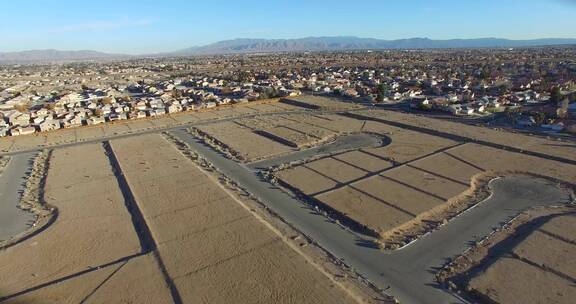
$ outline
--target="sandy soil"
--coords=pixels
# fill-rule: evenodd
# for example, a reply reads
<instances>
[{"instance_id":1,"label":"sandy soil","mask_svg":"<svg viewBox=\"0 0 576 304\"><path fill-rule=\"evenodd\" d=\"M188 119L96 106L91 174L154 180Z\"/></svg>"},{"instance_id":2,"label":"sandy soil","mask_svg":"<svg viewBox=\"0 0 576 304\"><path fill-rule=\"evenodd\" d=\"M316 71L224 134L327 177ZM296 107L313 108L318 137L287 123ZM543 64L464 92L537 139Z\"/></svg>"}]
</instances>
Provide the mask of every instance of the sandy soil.
<instances>
[{"instance_id":1,"label":"sandy soil","mask_svg":"<svg viewBox=\"0 0 576 304\"><path fill-rule=\"evenodd\" d=\"M538 175L546 176L564 181L569 183L576 184L576 166L560 162L506 151L475 144L468 144L452 149L447 154L455 156L477 167L487 171L489 170L497 172L526 172Z\"/></svg>"},{"instance_id":2,"label":"sandy soil","mask_svg":"<svg viewBox=\"0 0 576 304\"><path fill-rule=\"evenodd\" d=\"M280 236L256 218L243 206L159 135L145 135L145 136L116 140L112 144L130 186L155 239L159 245L158 251L166 266L168 272L186 303L228 303L232 297L236 302L249 303L345 303L354 301L344 290L338 287L315 268L308 265L303 257L290 249ZM168 185L177 185L178 189L154 193L153 189L157 184ZM224 196L212 193L219 189ZM184 180L180 177L187 176L191 179Z\"/></svg>"},{"instance_id":3,"label":"sandy soil","mask_svg":"<svg viewBox=\"0 0 576 304\"><path fill-rule=\"evenodd\" d=\"M393 167L393 163L389 161L364 153L360 151L353 151L342 154L332 157L346 163L365 170L369 172L374 172L382 170Z\"/></svg>"},{"instance_id":4,"label":"sandy soil","mask_svg":"<svg viewBox=\"0 0 576 304\"><path fill-rule=\"evenodd\" d=\"M318 140L318 139L301 132L296 129L284 126L278 126L262 129L264 130L259 130L263 136L287 145L291 147L298 148L309 145L313 143Z\"/></svg>"},{"instance_id":5,"label":"sandy soil","mask_svg":"<svg viewBox=\"0 0 576 304\"><path fill-rule=\"evenodd\" d=\"M25 136L18 136L18 140L14 140L14 144L11 146L10 150L11 152L25 150L32 146L34 147L38 147L44 145L46 141L46 139L43 135L37 134L33 134L35 135ZM72 138L75 138L73 134Z\"/></svg>"},{"instance_id":6,"label":"sandy soil","mask_svg":"<svg viewBox=\"0 0 576 304\"><path fill-rule=\"evenodd\" d=\"M230 154L234 155L236 159L247 161L252 161L284 153L290 151L289 147L259 135L248 129L232 122L222 122L199 127L197 129L208 136L208 140L213 139L220 143L218 149L228 149Z\"/></svg>"},{"instance_id":7,"label":"sandy soil","mask_svg":"<svg viewBox=\"0 0 576 304\"><path fill-rule=\"evenodd\" d=\"M418 191L428 195L445 201L460 194L469 188L469 182L464 184L464 183L453 181L448 177L443 177L433 171L428 172L409 166L401 166L385 172L382 176L406 187L408 192ZM411 194L407 196L412 196Z\"/></svg>"},{"instance_id":8,"label":"sandy soil","mask_svg":"<svg viewBox=\"0 0 576 304\"><path fill-rule=\"evenodd\" d=\"M103 130L108 126L96 125L84 128L78 129L76 132L76 138L78 141L82 141L94 139L99 138L105 135L105 131Z\"/></svg>"},{"instance_id":9,"label":"sandy soil","mask_svg":"<svg viewBox=\"0 0 576 304\"><path fill-rule=\"evenodd\" d=\"M334 98L324 97L320 96L304 95L294 97L287 97L286 99L290 100L294 100L301 103L309 105L316 106L324 110L345 110L358 108L359 106L352 103L344 102L338 100Z\"/></svg>"},{"instance_id":10,"label":"sandy soil","mask_svg":"<svg viewBox=\"0 0 576 304\"><path fill-rule=\"evenodd\" d=\"M278 178L284 182L298 189L305 194L310 194L315 193L326 190L332 188L338 184L335 181L325 177L303 166L298 166L293 168L281 171L277 175Z\"/></svg>"},{"instance_id":11,"label":"sandy soil","mask_svg":"<svg viewBox=\"0 0 576 304\"><path fill-rule=\"evenodd\" d=\"M323 126L322 124L318 125L310 122L312 118L319 119L309 114L294 114L290 115L282 115L267 117L258 117L242 119L237 120L238 124L245 126L257 132L263 133L267 137L271 139L295 148L309 147L333 139L340 132L332 130ZM323 120L323 123L332 121L329 120Z\"/></svg>"},{"instance_id":12,"label":"sandy soil","mask_svg":"<svg viewBox=\"0 0 576 304\"><path fill-rule=\"evenodd\" d=\"M363 131L364 122L359 120L349 118L333 114L329 114L325 115L318 116L327 120L324 124L320 125L334 131L341 132L351 133Z\"/></svg>"},{"instance_id":13,"label":"sandy soil","mask_svg":"<svg viewBox=\"0 0 576 304\"><path fill-rule=\"evenodd\" d=\"M454 289L462 288L466 295L478 301L488 303L572 303L576 293L574 286L576 279L576 266L573 257L576 252L576 245L573 241L573 230L569 229L576 226L575 208L571 207L533 209L520 215L501 230L490 236L450 263L438 274L438 279Z\"/></svg>"},{"instance_id":14,"label":"sandy soil","mask_svg":"<svg viewBox=\"0 0 576 304\"><path fill-rule=\"evenodd\" d=\"M473 176L482 172L481 168L476 167L472 164L466 162L453 157L445 153L438 153L431 156L411 163L410 166L424 170L428 172L432 172L442 177L445 177L469 186Z\"/></svg>"},{"instance_id":15,"label":"sandy soil","mask_svg":"<svg viewBox=\"0 0 576 304\"><path fill-rule=\"evenodd\" d=\"M3 152L9 152L14 143L14 138L8 137L2 137L4 138L0 138L0 151Z\"/></svg>"},{"instance_id":16,"label":"sandy soil","mask_svg":"<svg viewBox=\"0 0 576 304\"><path fill-rule=\"evenodd\" d=\"M169 290L163 282L161 273L153 256L150 254L136 257L124 262L105 267L68 280L26 293L21 296L15 297L2 303L41 303L46 304L75 303L137 303L154 304L159 303L163 304L173 303Z\"/></svg>"},{"instance_id":17,"label":"sandy soil","mask_svg":"<svg viewBox=\"0 0 576 304\"><path fill-rule=\"evenodd\" d=\"M129 126L129 124L121 122L122 123L109 123L104 126L103 125L104 135L107 136L125 134L131 130Z\"/></svg>"},{"instance_id":18,"label":"sandy soil","mask_svg":"<svg viewBox=\"0 0 576 304\"><path fill-rule=\"evenodd\" d=\"M351 187L345 187L334 191L328 192L314 197L324 204L332 208L345 216L377 233L387 231L408 221L414 218L414 215L406 211L399 209L394 206L384 203L380 200Z\"/></svg>"},{"instance_id":19,"label":"sandy soil","mask_svg":"<svg viewBox=\"0 0 576 304\"><path fill-rule=\"evenodd\" d=\"M443 138L428 135L412 131L404 130L401 132L397 132L390 135L392 142L388 145L383 147L368 149L363 149L366 151L375 155L401 163L413 160L433 153L439 150L453 146L458 144L458 142Z\"/></svg>"},{"instance_id":20,"label":"sandy soil","mask_svg":"<svg viewBox=\"0 0 576 304\"><path fill-rule=\"evenodd\" d=\"M79 303L78 299L89 297L91 293L101 294L102 299L111 296L137 302L141 295L149 294L151 302L162 303L162 291L166 289L164 281L148 276L145 284L134 286L134 283L119 284L110 288L95 289L111 275L120 260L136 255L140 252L140 243L132 224L130 215L127 210L115 176L102 146L98 144L91 144L67 148L54 151L49 161L49 167L44 196L46 202L58 210L56 219L46 230L26 240L0 252L0 296L7 297L16 302ZM145 266L138 262L130 262L117 274L126 272L135 279L140 276L135 271L154 268L155 273L159 271L156 265ZM10 297L21 292L19 297ZM139 264L140 266L128 266L132 264ZM155 290L154 294L147 290ZM114 281L114 276L108 280Z\"/></svg>"},{"instance_id":21,"label":"sandy soil","mask_svg":"<svg viewBox=\"0 0 576 304\"><path fill-rule=\"evenodd\" d=\"M368 173L363 170L342 162L332 158L324 158L305 164L304 166L322 175L334 180L339 183L346 183L364 176Z\"/></svg>"},{"instance_id":22,"label":"sandy soil","mask_svg":"<svg viewBox=\"0 0 576 304\"><path fill-rule=\"evenodd\" d=\"M445 202L441 198L435 197L426 192L420 191L403 184L397 182L390 179L379 176L375 176L356 183L351 186L373 196L384 203L395 207L415 216L427 211ZM371 213L368 209L366 212Z\"/></svg>"},{"instance_id":23,"label":"sandy soil","mask_svg":"<svg viewBox=\"0 0 576 304\"><path fill-rule=\"evenodd\" d=\"M415 126L436 130L468 137L475 139L479 139L499 144L511 146L518 148L576 160L576 156L573 144L550 140L544 138L533 136L496 130L488 128L474 126L453 122L414 115L390 111L361 111L363 115L379 117L393 121L398 121Z\"/></svg>"}]
</instances>

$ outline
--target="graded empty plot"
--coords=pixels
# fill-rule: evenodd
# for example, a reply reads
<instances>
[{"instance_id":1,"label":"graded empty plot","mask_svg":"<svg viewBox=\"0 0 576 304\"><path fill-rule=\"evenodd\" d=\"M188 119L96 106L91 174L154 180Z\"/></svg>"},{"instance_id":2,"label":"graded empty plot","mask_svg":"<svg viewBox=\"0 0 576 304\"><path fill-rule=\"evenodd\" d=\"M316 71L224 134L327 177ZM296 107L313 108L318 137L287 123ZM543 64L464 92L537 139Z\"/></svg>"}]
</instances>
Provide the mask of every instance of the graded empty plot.
<instances>
[{"instance_id":1,"label":"graded empty plot","mask_svg":"<svg viewBox=\"0 0 576 304\"><path fill-rule=\"evenodd\" d=\"M387 120L401 122L408 125L462 136L472 139L480 140L513 147L524 150L537 152L569 159L576 160L576 155L574 152L574 145L568 142L562 142L550 140L545 138L510 132L504 132L497 130L451 121L436 119L428 117L409 114L396 111L372 111L371 110L358 112L362 115L380 118L382 117Z\"/></svg>"},{"instance_id":2,"label":"graded empty plot","mask_svg":"<svg viewBox=\"0 0 576 304\"><path fill-rule=\"evenodd\" d=\"M151 122L152 119L148 118L142 118L140 119L135 119L130 122L130 127L133 132L143 131L151 129L155 127Z\"/></svg>"},{"instance_id":3,"label":"graded empty plot","mask_svg":"<svg viewBox=\"0 0 576 304\"><path fill-rule=\"evenodd\" d=\"M364 176L368 173L361 169L357 168L353 166L332 158L324 158L319 160L308 163L304 165L305 167L321 174L340 183L346 183Z\"/></svg>"},{"instance_id":4,"label":"graded empty plot","mask_svg":"<svg viewBox=\"0 0 576 304\"><path fill-rule=\"evenodd\" d=\"M186 112L176 113L175 115L171 115L171 117L177 121L177 122L187 124L187 123L191 123L199 121L199 119L198 117L194 115L192 111L188 111Z\"/></svg>"},{"instance_id":5,"label":"graded empty plot","mask_svg":"<svg viewBox=\"0 0 576 304\"><path fill-rule=\"evenodd\" d=\"M369 172L375 172L383 170L392 167L393 165L390 161L384 160L366 153L364 153L359 150L357 151L352 151L332 157L346 163L363 169Z\"/></svg>"},{"instance_id":6,"label":"graded empty plot","mask_svg":"<svg viewBox=\"0 0 576 304\"><path fill-rule=\"evenodd\" d=\"M173 126L178 122L169 115L161 115L153 118L154 119L150 119L150 122L157 128L163 128Z\"/></svg>"},{"instance_id":7,"label":"graded empty plot","mask_svg":"<svg viewBox=\"0 0 576 304\"><path fill-rule=\"evenodd\" d=\"M168 287L165 282L163 275L153 254L146 254L148 255L139 256L131 259L124 264L120 263L114 274L106 280L102 281L102 285L90 295L86 303L174 303Z\"/></svg>"},{"instance_id":8,"label":"graded empty plot","mask_svg":"<svg viewBox=\"0 0 576 304\"><path fill-rule=\"evenodd\" d=\"M103 128L103 126L99 125L95 125L97 126L90 126L79 128L76 129L76 138L78 141L82 141L99 138L103 137L105 134Z\"/></svg>"},{"instance_id":9,"label":"graded empty plot","mask_svg":"<svg viewBox=\"0 0 576 304\"><path fill-rule=\"evenodd\" d=\"M58 209L58 217L46 230L25 241L0 252L0 288L4 296L66 277L93 267L98 267L139 253L141 248L122 194L105 151L100 144L90 144L55 150L52 155L46 181L45 196L47 203ZM65 302L64 297L55 299L60 303ZM82 196L90 191L90 195Z\"/></svg>"},{"instance_id":10,"label":"graded empty plot","mask_svg":"<svg viewBox=\"0 0 576 304\"><path fill-rule=\"evenodd\" d=\"M232 298L234 302L245 303L331 303L351 302L352 300L344 290L334 286L331 281L283 242L279 235L263 223L231 196L212 178L208 176L159 135L146 135L112 141L112 146L128 183L157 244L159 254L184 303L229 303ZM162 168L163 172L157 179L167 183L180 184L177 195L163 196L161 191L156 195L136 182L141 170L155 171ZM149 169L141 168L141 159L130 157L134 150L140 150L140 141L159 149L143 149L143 157L157 159L149 164ZM196 178L192 180L181 180L178 175L182 170L171 165L173 160ZM174 170L174 175L170 177L169 170ZM218 189L222 195L213 192Z\"/></svg>"},{"instance_id":11,"label":"graded empty plot","mask_svg":"<svg viewBox=\"0 0 576 304\"><path fill-rule=\"evenodd\" d=\"M165 255L164 261L167 268L174 278L183 277L213 266L222 261L228 260L244 254L271 243L280 241L277 235L260 223L252 215L239 213L241 216L234 219L212 224L204 222L201 228L190 232L185 238L181 238L161 244L161 250L170 253ZM211 220L218 214L209 212L208 216ZM224 204L217 207L226 207ZM202 247L197 245L202 243Z\"/></svg>"},{"instance_id":12,"label":"graded empty plot","mask_svg":"<svg viewBox=\"0 0 576 304\"><path fill-rule=\"evenodd\" d=\"M493 263L488 269L474 277L469 284L471 290L496 303L522 304L529 303L573 303L574 298L576 298L576 289L573 285L574 283L559 277L556 275L516 259L512 258L501 258Z\"/></svg>"},{"instance_id":13,"label":"graded empty plot","mask_svg":"<svg viewBox=\"0 0 576 304\"><path fill-rule=\"evenodd\" d=\"M346 132L350 133L362 131L365 121L346 117L334 114L330 114L328 115L324 115L321 117L328 119L324 126L329 129L339 132Z\"/></svg>"},{"instance_id":14,"label":"graded empty plot","mask_svg":"<svg viewBox=\"0 0 576 304\"><path fill-rule=\"evenodd\" d=\"M47 138L37 133L32 135L27 135L16 137L18 138L14 140L14 144L11 146L10 151L14 152L15 151L20 151L30 149L37 148L44 145Z\"/></svg>"},{"instance_id":15,"label":"graded empty plot","mask_svg":"<svg viewBox=\"0 0 576 304\"><path fill-rule=\"evenodd\" d=\"M375 133L383 135L393 135L404 131L403 129L378 122L374 121L366 121L363 127L363 132L368 132Z\"/></svg>"},{"instance_id":16,"label":"graded empty plot","mask_svg":"<svg viewBox=\"0 0 576 304\"><path fill-rule=\"evenodd\" d=\"M329 138L336 135L337 133L338 132L331 131L324 128L319 127L312 125L307 124L302 122L303 123L294 123L290 125L290 127L297 130L301 132L303 132L312 137L317 139L322 140Z\"/></svg>"},{"instance_id":17,"label":"graded empty plot","mask_svg":"<svg viewBox=\"0 0 576 304\"><path fill-rule=\"evenodd\" d=\"M428 211L446 202L442 199L420 190L416 189L381 176L375 176L352 184L353 187L365 192L389 204L416 216Z\"/></svg>"},{"instance_id":18,"label":"graded empty plot","mask_svg":"<svg viewBox=\"0 0 576 304\"><path fill-rule=\"evenodd\" d=\"M576 243L576 234L573 232L576 231L576 215L572 214L568 215L558 216L551 219L541 226L539 230L549 234L551 234L574 243Z\"/></svg>"},{"instance_id":19,"label":"graded empty plot","mask_svg":"<svg viewBox=\"0 0 576 304\"><path fill-rule=\"evenodd\" d=\"M57 130L49 132L46 132L46 139L45 144L47 145L51 145L67 143L75 142L76 138L75 131L74 129L60 129L62 130Z\"/></svg>"},{"instance_id":20,"label":"graded empty plot","mask_svg":"<svg viewBox=\"0 0 576 304\"><path fill-rule=\"evenodd\" d=\"M385 172L381 175L383 176L412 189L422 192L443 200L447 200L458 195L468 189L468 185L461 182L451 180L440 176L432 172L428 172L409 166L401 166Z\"/></svg>"},{"instance_id":21,"label":"graded empty plot","mask_svg":"<svg viewBox=\"0 0 576 304\"><path fill-rule=\"evenodd\" d=\"M359 108L360 106L350 102L343 102L336 98L332 98L328 97L307 95L302 95L300 96L284 98L286 99L282 102L298 106L300 105L304 108L314 107L318 109L329 110L343 110ZM292 104L291 101L296 101L296 103Z\"/></svg>"},{"instance_id":22,"label":"graded empty plot","mask_svg":"<svg viewBox=\"0 0 576 304\"><path fill-rule=\"evenodd\" d=\"M484 172L479 167L456 158L444 153L438 153L431 156L411 163L410 166L412 166L426 171L431 172L450 179L458 181L465 184L470 185L472 177L475 175Z\"/></svg>"},{"instance_id":23,"label":"graded empty plot","mask_svg":"<svg viewBox=\"0 0 576 304\"><path fill-rule=\"evenodd\" d=\"M74 303L172 303L172 297L153 255L147 255L139 256L75 277L28 292L2 303L40 303L49 304Z\"/></svg>"},{"instance_id":24,"label":"graded empty plot","mask_svg":"<svg viewBox=\"0 0 576 304\"><path fill-rule=\"evenodd\" d=\"M334 284L327 284L326 279L322 274L305 262L293 251L288 248L280 241L276 241L264 245L230 259L221 261L213 266L198 271L181 278L175 280L175 284L181 292L183 298L189 299L191 303L230 303L230 298L236 303L324 303L328 304L337 303L351 303L355 301Z\"/></svg>"},{"instance_id":25,"label":"graded empty plot","mask_svg":"<svg viewBox=\"0 0 576 304\"><path fill-rule=\"evenodd\" d=\"M535 231L513 249L513 252L521 258L526 259L543 267L550 268L560 273L562 273L576 280L576 260L574 256L576 253L576 245L538 231Z\"/></svg>"},{"instance_id":26,"label":"graded empty plot","mask_svg":"<svg viewBox=\"0 0 576 304\"><path fill-rule=\"evenodd\" d=\"M261 135L283 144L290 146L295 148L304 146L312 143L317 140L317 139L310 136L306 134L288 127L282 126L276 126L257 131L261 134Z\"/></svg>"},{"instance_id":27,"label":"graded empty plot","mask_svg":"<svg viewBox=\"0 0 576 304\"><path fill-rule=\"evenodd\" d=\"M327 130L331 132L337 133L339 131L329 128L328 125L334 121L330 119L321 114L317 115L313 114L293 114L289 115L282 115L290 120L298 122L305 124L315 126Z\"/></svg>"},{"instance_id":28,"label":"graded empty plot","mask_svg":"<svg viewBox=\"0 0 576 304\"><path fill-rule=\"evenodd\" d=\"M267 157L284 153L290 151L289 147L254 133L249 129L241 126L232 122L223 122L219 123L198 127L199 130L205 133L228 146L229 148L238 153L245 160L255 160Z\"/></svg>"},{"instance_id":29,"label":"graded empty plot","mask_svg":"<svg viewBox=\"0 0 576 304\"><path fill-rule=\"evenodd\" d=\"M263 113L276 112L282 111L284 109L275 106L275 103L262 103L264 104L251 105L251 107L259 112Z\"/></svg>"},{"instance_id":30,"label":"graded empty plot","mask_svg":"<svg viewBox=\"0 0 576 304\"><path fill-rule=\"evenodd\" d=\"M320 192L332 188L338 184L335 181L325 177L303 166L298 166L293 168L281 171L277 174L278 178L284 182L290 185L295 188L299 189L302 193L306 194L310 194Z\"/></svg>"},{"instance_id":31,"label":"graded empty plot","mask_svg":"<svg viewBox=\"0 0 576 304\"><path fill-rule=\"evenodd\" d=\"M428 155L445 148L459 144L452 140L411 131L405 130L391 135L391 143L386 146L377 148L365 149L366 151L377 155L384 158L388 158L401 163L413 160L420 157Z\"/></svg>"},{"instance_id":32,"label":"graded empty plot","mask_svg":"<svg viewBox=\"0 0 576 304\"><path fill-rule=\"evenodd\" d=\"M4 152L8 152L13 145L14 143L15 138L9 137L3 137L5 138L0 138L0 151Z\"/></svg>"},{"instance_id":33,"label":"graded empty plot","mask_svg":"<svg viewBox=\"0 0 576 304\"><path fill-rule=\"evenodd\" d=\"M121 122L117 123L109 123L102 126L102 128L106 136L108 136L119 135L128 133L128 132L132 130L130 128L126 122Z\"/></svg>"},{"instance_id":34,"label":"graded empty plot","mask_svg":"<svg viewBox=\"0 0 576 304\"><path fill-rule=\"evenodd\" d=\"M446 153L456 157L485 170L492 170L498 172L523 172L552 177L570 183L576 183L576 166L570 164L524 154L507 151L476 144L469 143L449 150Z\"/></svg>"},{"instance_id":35,"label":"graded empty plot","mask_svg":"<svg viewBox=\"0 0 576 304\"><path fill-rule=\"evenodd\" d=\"M379 233L387 231L404 223L414 218L410 213L399 209L394 206L376 199L351 187L344 187L339 189L322 194L315 197L318 200L342 214L363 225Z\"/></svg>"}]
</instances>

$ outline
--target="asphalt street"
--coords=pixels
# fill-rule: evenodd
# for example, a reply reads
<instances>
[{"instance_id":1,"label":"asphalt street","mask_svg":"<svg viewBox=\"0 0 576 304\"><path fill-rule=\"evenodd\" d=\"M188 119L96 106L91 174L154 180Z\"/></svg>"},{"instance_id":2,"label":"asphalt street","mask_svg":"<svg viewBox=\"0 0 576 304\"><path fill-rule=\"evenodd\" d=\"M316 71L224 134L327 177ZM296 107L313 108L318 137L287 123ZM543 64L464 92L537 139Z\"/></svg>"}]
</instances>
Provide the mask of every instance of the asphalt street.
<instances>
[{"instance_id":1,"label":"asphalt street","mask_svg":"<svg viewBox=\"0 0 576 304\"><path fill-rule=\"evenodd\" d=\"M466 303L463 299L446 291L435 283L434 274L438 268L452 258L460 254L475 241L485 237L502 224L529 207L545 205L554 205L567 202L571 199L569 194L547 180L520 176L511 176L493 180L490 184L494 194L478 205L452 220L438 230L399 250L385 251L375 248L368 238L350 231L321 215L289 194L271 184L260 179L255 170L226 158L201 142L183 129L170 131L175 136L188 144L223 173L243 187L286 221L313 240L320 246L341 260L374 284L397 298L403 303L433 304L440 303Z\"/></svg>"},{"instance_id":2,"label":"asphalt street","mask_svg":"<svg viewBox=\"0 0 576 304\"><path fill-rule=\"evenodd\" d=\"M6 240L11 237L26 231L29 227L35 221L36 217L33 213L27 212L18 208L22 192L29 172L32 168L33 161L37 153L33 152L29 152L12 156L0 176L0 240Z\"/></svg>"}]
</instances>

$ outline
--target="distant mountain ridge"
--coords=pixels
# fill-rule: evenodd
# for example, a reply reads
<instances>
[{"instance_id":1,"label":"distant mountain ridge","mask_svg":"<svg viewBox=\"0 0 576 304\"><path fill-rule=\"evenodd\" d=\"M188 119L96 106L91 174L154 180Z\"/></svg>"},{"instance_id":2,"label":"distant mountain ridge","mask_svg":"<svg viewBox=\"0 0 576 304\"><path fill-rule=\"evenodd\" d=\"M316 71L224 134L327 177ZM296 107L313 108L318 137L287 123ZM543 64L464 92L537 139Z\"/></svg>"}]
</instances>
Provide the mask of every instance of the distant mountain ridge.
<instances>
[{"instance_id":1,"label":"distant mountain ridge","mask_svg":"<svg viewBox=\"0 0 576 304\"><path fill-rule=\"evenodd\" d=\"M173 53L177 55L198 55L221 54L254 53L287 52L363 50L368 49L376 50L383 49L423 49L446 48L489 48L542 46L576 44L576 39L562 38L552 38L528 40L514 40L495 38L463 39L435 40L424 38L416 38L392 40L385 40L370 38L348 37L310 37L295 39L237 39L218 42L209 45L184 49Z\"/></svg>"},{"instance_id":2,"label":"distant mountain ridge","mask_svg":"<svg viewBox=\"0 0 576 304\"><path fill-rule=\"evenodd\" d=\"M576 39L566 38L551 38L528 40L514 40L494 38L435 40L424 38L415 38L392 40L387 40L346 36L337 36L335 37L311 37L295 39L236 39L222 41L207 45L188 48L173 52L150 55L155 57L172 56L212 55L287 52L367 50L398 49L473 48L503 48L560 45L576 45ZM35 63L104 60L144 57L121 54L112 54L90 50L66 51L49 49L45 50L35 50L16 52L0 52L0 63Z\"/></svg>"}]
</instances>

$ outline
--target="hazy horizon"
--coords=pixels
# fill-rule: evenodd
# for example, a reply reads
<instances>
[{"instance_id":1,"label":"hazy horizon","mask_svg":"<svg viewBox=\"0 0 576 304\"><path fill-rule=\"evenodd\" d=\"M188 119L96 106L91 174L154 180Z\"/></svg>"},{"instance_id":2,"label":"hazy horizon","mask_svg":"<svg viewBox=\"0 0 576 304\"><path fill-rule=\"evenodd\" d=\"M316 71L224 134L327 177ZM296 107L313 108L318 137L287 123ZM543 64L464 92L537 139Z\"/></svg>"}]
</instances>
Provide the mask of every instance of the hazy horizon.
<instances>
[{"instance_id":1,"label":"hazy horizon","mask_svg":"<svg viewBox=\"0 0 576 304\"><path fill-rule=\"evenodd\" d=\"M39 0L24 8L16 3L3 3L4 16L0 21L0 34L4 38L0 52L53 49L62 50L91 50L134 55L167 52L237 38L272 39L289 39L309 37L350 36L390 40L423 37L438 40L455 39L498 38L517 40L548 38L575 38L576 18L572 18L576 10L576 1L566 0L509 0L505 1L489 0L478 3L465 3L453 0L445 0L432 3L422 0L405 3L371 0L358 3L353 10L347 1L315 1L311 3L300 0L289 3L272 3L261 1L244 1L240 3L228 3L216 0L209 3L195 3L183 1L172 1L160 5L156 2L142 1L137 4L106 0L95 3L78 2L67 0L55 4Z\"/></svg>"}]
</instances>

